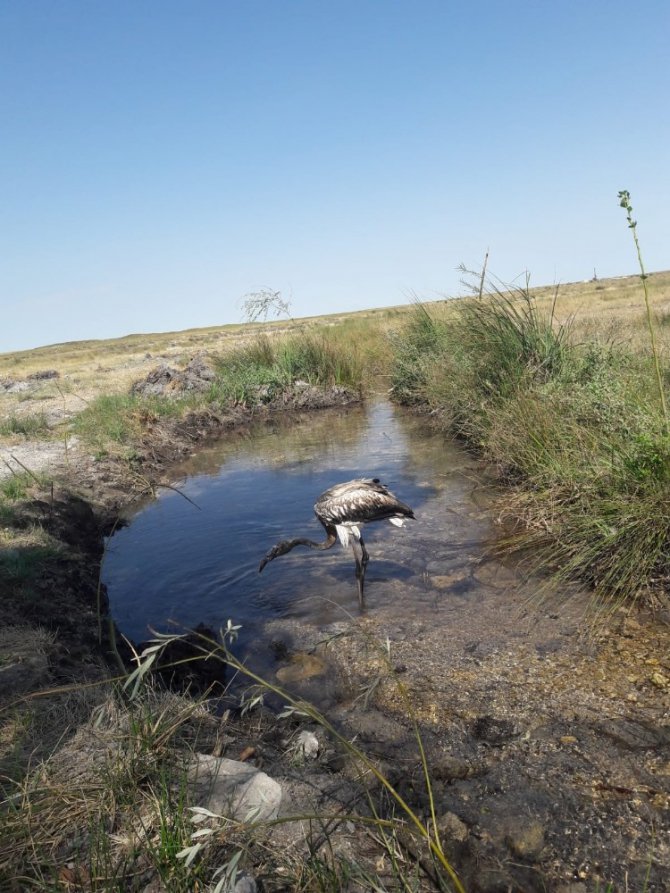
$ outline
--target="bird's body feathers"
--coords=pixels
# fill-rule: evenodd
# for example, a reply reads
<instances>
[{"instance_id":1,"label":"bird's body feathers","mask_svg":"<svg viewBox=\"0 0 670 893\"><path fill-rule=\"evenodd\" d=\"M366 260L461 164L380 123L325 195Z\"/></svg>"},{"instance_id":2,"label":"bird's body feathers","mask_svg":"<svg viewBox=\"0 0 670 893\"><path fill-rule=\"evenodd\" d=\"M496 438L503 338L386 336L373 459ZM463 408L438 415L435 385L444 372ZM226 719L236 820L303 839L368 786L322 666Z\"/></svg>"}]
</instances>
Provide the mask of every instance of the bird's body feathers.
<instances>
[{"instance_id":1,"label":"bird's body feathers","mask_svg":"<svg viewBox=\"0 0 670 893\"><path fill-rule=\"evenodd\" d=\"M377 479L357 479L335 485L324 492L313 507L317 518L326 525L331 524L336 526L344 524L355 525L393 518L400 520L406 517L414 517L412 509L400 501Z\"/></svg>"}]
</instances>

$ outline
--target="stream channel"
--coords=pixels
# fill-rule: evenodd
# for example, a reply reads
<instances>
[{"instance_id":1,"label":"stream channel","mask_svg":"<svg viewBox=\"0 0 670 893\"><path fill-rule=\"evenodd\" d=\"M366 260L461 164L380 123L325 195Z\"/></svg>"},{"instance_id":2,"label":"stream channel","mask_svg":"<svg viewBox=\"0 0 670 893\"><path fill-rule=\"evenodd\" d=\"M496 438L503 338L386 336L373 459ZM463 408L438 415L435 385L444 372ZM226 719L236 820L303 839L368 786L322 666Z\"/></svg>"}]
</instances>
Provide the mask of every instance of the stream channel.
<instances>
[{"instance_id":1,"label":"stream channel","mask_svg":"<svg viewBox=\"0 0 670 893\"><path fill-rule=\"evenodd\" d=\"M465 570L479 564L493 528L486 511L487 493L477 480L475 461L430 428L426 421L379 399L363 408L308 413L259 425L249 433L215 443L175 470L176 490L163 489L157 498L135 507L128 523L109 540L103 570L113 616L120 630L136 643L148 639L152 630L179 632L202 623L216 631L229 621L240 625L239 654L247 661L253 652L261 669L265 626L279 618L325 628L359 611L352 551L337 545L325 553L300 547L258 571L259 560L277 541L302 535L321 542L326 535L312 512L318 494L335 483L357 477L379 477L417 516L401 529L384 522L366 526L364 534L370 557L366 580L367 610L394 607L397 621L433 616L436 603L445 599L460 601L489 590L494 598L496 587Z\"/></svg>"}]
</instances>

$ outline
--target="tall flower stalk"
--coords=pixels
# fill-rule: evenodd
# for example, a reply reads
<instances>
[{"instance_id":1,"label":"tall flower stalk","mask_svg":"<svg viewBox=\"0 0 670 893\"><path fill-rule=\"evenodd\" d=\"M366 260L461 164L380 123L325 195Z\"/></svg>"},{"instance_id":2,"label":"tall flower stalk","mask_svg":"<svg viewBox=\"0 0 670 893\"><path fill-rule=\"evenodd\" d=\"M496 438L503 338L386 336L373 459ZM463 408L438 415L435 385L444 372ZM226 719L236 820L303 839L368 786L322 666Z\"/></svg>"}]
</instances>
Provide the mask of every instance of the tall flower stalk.
<instances>
[{"instance_id":1,"label":"tall flower stalk","mask_svg":"<svg viewBox=\"0 0 670 893\"><path fill-rule=\"evenodd\" d=\"M633 209L629 191L623 190L618 192L619 204L626 211L629 230L631 229L636 250L640 269L640 276L643 286L648 326L657 382L663 417L664 432L667 436L669 430L668 419L668 413L662 379L659 356L656 342L655 333L647 284L648 275L646 274L636 229L637 223L632 216Z\"/></svg>"}]
</instances>

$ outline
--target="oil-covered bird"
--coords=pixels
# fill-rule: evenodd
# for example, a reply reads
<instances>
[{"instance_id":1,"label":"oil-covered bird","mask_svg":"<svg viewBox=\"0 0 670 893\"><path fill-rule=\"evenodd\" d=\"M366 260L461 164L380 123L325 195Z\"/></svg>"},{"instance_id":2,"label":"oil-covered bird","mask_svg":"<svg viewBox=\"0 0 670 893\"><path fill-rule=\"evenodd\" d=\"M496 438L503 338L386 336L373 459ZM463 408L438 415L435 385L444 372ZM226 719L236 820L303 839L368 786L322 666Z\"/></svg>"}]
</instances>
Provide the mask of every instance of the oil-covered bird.
<instances>
[{"instance_id":1,"label":"oil-covered bird","mask_svg":"<svg viewBox=\"0 0 670 893\"><path fill-rule=\"evenodd\" d=\"M361 532L361 526L371 522L386 520L397 526L402 526L407 518L414 519L414 513L411 507L400 501L379 479L356 479L335 485L322 493L314 506L315 515L325 529L327 537L324 542L315 542L306 538L297 538L278 542L265 556L259 564L259 574L267 563L301 545L320 550L328 550L339 540L344 547L351 544L356 562L356 574L360 607L364 608L364 580L369 557Z\"/></svg>"}]
</instances>

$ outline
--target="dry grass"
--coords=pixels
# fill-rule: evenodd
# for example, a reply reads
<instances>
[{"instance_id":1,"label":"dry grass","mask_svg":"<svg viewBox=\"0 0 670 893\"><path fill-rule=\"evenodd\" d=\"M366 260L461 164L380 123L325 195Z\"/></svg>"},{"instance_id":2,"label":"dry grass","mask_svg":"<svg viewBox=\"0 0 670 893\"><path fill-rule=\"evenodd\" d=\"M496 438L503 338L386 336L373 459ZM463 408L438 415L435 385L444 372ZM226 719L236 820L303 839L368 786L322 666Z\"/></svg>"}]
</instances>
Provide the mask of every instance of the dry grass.
<instances>
[{"instance_id":1,"label":"dry grass","mask_svg":"<svg viewBox=\"0 0 670 893\"><path fill-rule=\"evenodd\" d=\"M200 351L213 355L223 355L255 340L261 332L277 337L311 329L370 328L391 325L395 318L402 317L407 308L390 308L306 318L295 321L267 322L193 329L177 332L129 335L125 337L105 340L70 342L0 355L0 380L24 381L30 376L46 370L56 370L60 377L31 382L29 390L8 393L0 387L0 419L19 419L40 414L46 417L51 428L81 411L98 396L128 393L130 385L161 363L180 367ZM13 443L18 439L10 433L3 436L0 432L0 443Z\"/></svg>"},{"instance_id":2,"label":"dry grass","mask_svg":"<svg viewBox=\"0 0 670 893\"><path fill-rule=\"evenodd\" d=\"M99 696L96 710L89 697L87 717L71 715L71 727L80 726L72 739L10 789L3 805L5 833L0 848L0 879L19 878L32 889L84 889L109 890L126 889L124 878L131 878L138 849L143 851L159 875L172 842L180 847L189 840L186 816L176 809L183 780L179 747L206 731L213 742L216 725L196 702L169 695L155 695L138 710L126 712L112 695L103 700ZM170 830L175 840L166 842L166 829L162 821L168 803L174 808ZM70 865L81 875L79 887L70 873ZM175 892L189 889L187 883L174 883ZM173 859L172 871L181 868Z\"/></svg>"},{"instance_id":3,"label":"dry grass","mask_svg":"<svg viewBox=\"0 0 670 893\"><path fill-rule=\"evenodd\" d=\"M618 278L566 284L559 287L556 309L556 318L560 323L572 319L573 337L577 339L598 337L607 338L615 336L637 350L647 350L649 338L639 274ZM651 300L660 329L661 340L667 352L670 346L670 270L649 275L648 284ZM548 310L554 299L554 287L531 289L540 309Z\"/></svg>"},{"instance_id":4,"label":"dry grass","mask_svg":"<svg viewBox=\"0 0 670 893\"><path fill-rule=\"evenodd\" d=\"M33 383L31 390L17 393L0 392L0 418L8 419L44 413L53 425L79 411L99 395L126 393L131 383L162 362L180 366L200 351L215 354L223 354L252 340L261 332L277 335L298 329L325 327L339 329L356 325L374 330L391 330L401 325L413 304L396 307L305 318L292 323L274 322L209 327L175 332L130 335L114 339L71 342L0 355L0 379L22 380L37 372L54 369L61 377ZM555 313L559 322L574 317L573 330L576 338L597 336L606 339L616 336L643 347L646 343L645 318L640 299L640 284L638 275L561 285ZM651 298L658 319L662 349L670 350L670 271L651 274L648 281ZM458 305L446 300L424 304L432 315L449 319ZM376 369L383 371L385 358L379 354L379 338L369 337L366 346ZM555 288L548 286L531 289L541 308L551 305Z\"/></svg>"}]
</instances>

